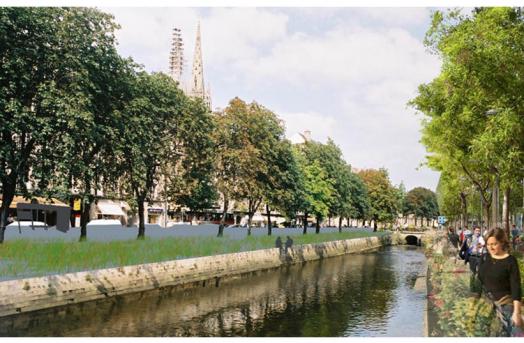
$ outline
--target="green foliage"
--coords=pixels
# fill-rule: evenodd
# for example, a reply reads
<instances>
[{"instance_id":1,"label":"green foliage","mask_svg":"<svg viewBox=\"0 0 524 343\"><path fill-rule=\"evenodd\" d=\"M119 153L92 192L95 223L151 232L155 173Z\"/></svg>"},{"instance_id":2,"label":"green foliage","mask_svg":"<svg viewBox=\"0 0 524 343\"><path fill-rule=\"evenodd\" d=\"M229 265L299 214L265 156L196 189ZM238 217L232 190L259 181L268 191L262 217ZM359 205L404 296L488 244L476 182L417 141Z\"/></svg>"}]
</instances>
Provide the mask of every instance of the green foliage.
<instances>
[{"instance_id":1,"label":"green foliage","mask_svg":"<svg viewBox=\"0 0 524 343\"><path fill-rule=\"evenodd\" d=\"M377 222L391 222L395 220L400 210L401 203L400 202L398 191L390 182L387 170L383 169L376 170L372 169L365 170L361 170L358 174L366 184L370 201L370 206L368 214L369 219L374 220L376 229Z\"/></svg>"},{"instance_id":2,"label":"green foliage","mask_svg":"<svg viewBox=\"0 0 524 343\"><path fill-rule=\"evenodd\" d=\"M500 178L502 187L515 187L524 176L524 169L517 167L524 163L524 115L524 102L521 94L524 84L524 22L521 9L505 7L477 8L471 15L461 15L459 11L435 12L431 26L426 35L426 45L441 57L443 63L440 75L429 83L419 87L419 95L410 103L424 114L422 142L431 154L428 158L428 166L443 172L463 183L462 177L469 181L469 185L453 185L450 181L446 187L448 191L462 192L471 185L481 192L487 215L491 201L489 189L493 187L496 176ZM448 194L445 198L453 197Z\"/></svg>"},{"instance_id":3,"label":"green foliage","mask_svg":"<svg viewBox=\"0 0 524 343\"><path fill-rule=\"evenodd\" d=\"M214 171L215 144L212 138L212 134L216 127L212 116L202 102L196 99L186 99L180 115L176 116L175 120L176 131L171 147L176 158L170 158L161 166L162 174L167 180L166 195L172 201L181 206L185 206L194 212L210 208L214 205L218 197L217 191L213 181Z\"/></svg>"},{"instance_id":4,"label":"green foliage","mask_svg":"<svg viewBox=\"0 0 524 343\"><path fill-rule=\"evenodd\" d=\"M318 219L326 218L329 212L329 206L332 200L332 196L335 191L333 187L333 179L328 178L327 174L321 166L319 162L316 159L313 163L304 167L304 178L305 202L307 205L307 212L314 214Z\"/></svg>"},{"instance_id":5,"label":"green foliage","mask_svg":"<svg viewBox=\"0 0 524 343\"><path fill-rule=\"evenodd\" d=\"M179 118L182 114L186 99L174 80L163 74L148 74L141 71L130 86L132 97L123 110L122 117L123 121L117 143L117 156L127 194L133 195L138 206L139 214L139 237L143 237L145 229L144 218L144 202L151 199L154 188L161 176L160 167L166 161L172 161L177 162L178 154L174 147L179 129Z\"/></svg>"},{"instance_id":6,"label":"green foliage","mask_svg":"<svg viewBox=\"0 0 524 343\"><path fill-rule=\"evenodd\" d=\"M420 218L434 219L438 216L439 212L436 194L430 190L422 187L417 187L407 192L405 199L405 213L413 215Z\"/></svg>"},{"instance_id":7,"label":"green foliage","mask_svg":"<svg viewBox=\"0 0 524 343\"><path fill-rule=\"evenodd\" d=\"M88 205L92 200L91 189L96 188L95 179L112 180L113 176L109 158L112 154L112 141L119 123L116 113L122 106L125 90L125 73L129 62L122 60L116 52L114 30L118 27L111 16L95 9L83 8L5 8L0 9L0 61L0 106L2 145L0 149L0 178L4 201L2 205L2 223L5 223L5 213L14 192L27 193L26 184L31 169L31 178L35 185L35 194L65 196L72 187L76 187ZM85 234L85 216L82 220ZM0 241L4 241L2 229Z\"/></svg>"}]
</instances>

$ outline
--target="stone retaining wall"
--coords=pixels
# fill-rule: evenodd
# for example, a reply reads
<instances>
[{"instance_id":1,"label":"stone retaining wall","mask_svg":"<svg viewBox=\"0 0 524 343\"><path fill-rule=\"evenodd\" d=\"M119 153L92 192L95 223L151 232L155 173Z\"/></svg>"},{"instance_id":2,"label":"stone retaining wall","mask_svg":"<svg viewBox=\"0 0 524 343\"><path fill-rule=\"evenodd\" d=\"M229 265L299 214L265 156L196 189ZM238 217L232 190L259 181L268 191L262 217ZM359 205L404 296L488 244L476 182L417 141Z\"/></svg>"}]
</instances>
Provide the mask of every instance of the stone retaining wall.
<instances>
[{"instance_id":1,"label":"stone retaining wall","mask_svg":"<svg viewBox=\"0 0 524 343\"><path fill-rule=\"evenodd\" d=\"M368 250L392 243L389 236L384 237L373 237L294 246L287 254L281 254L277 248L170 261L56 275L7 281L0 282L0 317L26 312L106 298L119 295L181 285L194 286L213 281L217 287L223 279L257 271L277 268L285 264L293 264Z\"/></svg>"}]
</instances>

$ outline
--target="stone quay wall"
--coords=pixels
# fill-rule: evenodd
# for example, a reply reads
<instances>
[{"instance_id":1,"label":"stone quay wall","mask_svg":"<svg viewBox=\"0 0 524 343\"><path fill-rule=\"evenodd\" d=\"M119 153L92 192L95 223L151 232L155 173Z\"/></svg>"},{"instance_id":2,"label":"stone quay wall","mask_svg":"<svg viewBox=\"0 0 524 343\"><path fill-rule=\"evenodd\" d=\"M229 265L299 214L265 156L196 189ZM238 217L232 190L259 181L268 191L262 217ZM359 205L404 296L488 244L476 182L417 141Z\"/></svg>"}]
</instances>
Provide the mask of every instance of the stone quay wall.
<instances>
[{"instance_id":1,"label":"stone quay wall","mask_svg":"<svg viewBox=\"0 0 524 343\"><path fill-rule=\"evenodd\" d=\"M299 263L364 251L391 244L391 239L388 235L381 237L371 237L294 246L286 252L280 252L278 248L268 249L201 257L96 270L6 281L0 282L0 317L44 309L102 299L125 294L148 291L161 288L177 286L192 287L200 287L212 282L218 287L222 281L260 271L278 268L284 265Z\"/></svg>"}]
</instances>

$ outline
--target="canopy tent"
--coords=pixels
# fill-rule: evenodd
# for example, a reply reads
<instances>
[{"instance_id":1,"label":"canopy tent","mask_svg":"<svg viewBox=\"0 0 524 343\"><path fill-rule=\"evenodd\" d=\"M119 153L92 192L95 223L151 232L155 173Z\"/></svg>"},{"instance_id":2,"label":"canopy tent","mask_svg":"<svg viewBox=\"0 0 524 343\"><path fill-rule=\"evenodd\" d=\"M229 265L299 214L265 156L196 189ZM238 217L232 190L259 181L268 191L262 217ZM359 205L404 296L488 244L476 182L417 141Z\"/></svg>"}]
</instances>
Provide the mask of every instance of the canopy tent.
<instances>
[{"instance_id":1,"label":"canopy tent","mask_svg":"<svg viewBox=\"0 0 524 343\"><path fill-rule=\"evenodd\" d=\"M116 203L112 201L100 201L97 203L97 207L99 211L102 215L125 216L125 214L122 209L119 203Z\"/></svg>"}]
</instances>

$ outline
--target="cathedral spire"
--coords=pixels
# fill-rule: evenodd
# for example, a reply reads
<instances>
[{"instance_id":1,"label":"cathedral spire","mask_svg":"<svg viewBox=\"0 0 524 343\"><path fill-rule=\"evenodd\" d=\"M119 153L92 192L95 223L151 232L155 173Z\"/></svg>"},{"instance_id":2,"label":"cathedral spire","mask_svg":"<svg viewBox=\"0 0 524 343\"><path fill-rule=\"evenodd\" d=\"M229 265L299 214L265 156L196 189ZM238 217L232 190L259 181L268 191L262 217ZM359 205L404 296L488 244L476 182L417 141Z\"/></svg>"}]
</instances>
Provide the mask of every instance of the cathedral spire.
<instances>
[{"instance_id":1,"label":"cathedral spire","mask_svg":"<svg viewBox=\"0 0 524 343\"><path fill-rule=\"evenodd\" d=\"M191 90L192 96L197 97L204 98L205 94L204 84L203 69L202 56L201 45L200 22L198 24L196 38L195 49L194 54L192 74L191 83Z\"/></svg>"}]
</instances>

